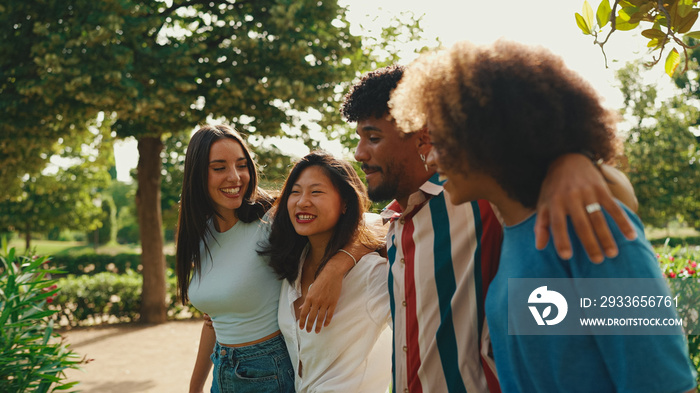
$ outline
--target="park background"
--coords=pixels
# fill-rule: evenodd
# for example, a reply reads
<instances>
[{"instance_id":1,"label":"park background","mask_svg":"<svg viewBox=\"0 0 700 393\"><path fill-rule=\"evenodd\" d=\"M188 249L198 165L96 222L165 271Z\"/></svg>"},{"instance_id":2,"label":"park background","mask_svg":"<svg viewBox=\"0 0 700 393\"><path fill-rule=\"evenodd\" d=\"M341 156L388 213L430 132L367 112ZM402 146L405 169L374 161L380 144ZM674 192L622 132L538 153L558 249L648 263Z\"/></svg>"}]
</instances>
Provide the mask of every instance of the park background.
<instances>
[{"instance_id":1,"label":"park background","mask_svg":"<svg viewBox=\"0 0 700 393\"><path fill-rule=\"evenodd\" d=\"M52 256L49 262L36 268L61 268L65 272L52 274L57 284L36 297L43 307L56 311L51 317L58 331L117 323L162 324L173 320L199 317L197 311L175 301L172 269L178 196L187 141L196 124L229 122L245 133L261 164L264 187L277 188L292 163L311 149L323 148L351 160L355 142L353 126L344 123L337 113L338 104L351 82L364 72L394 62L409 64L421 51L465 39L487 44L501 37L551 49L600 92L606 106L621 111L620 136L626 140L623 167L634 184L640 203L639 213L656 248L662 269L670 277L698 277L700 206L698 60L700 50L690 52L690 70L670 78L661 64L646 71L642 64L654 58L640 29L613 34L605 46L606 59L590 35L583 35L573 15L582 12L583 1L384 1L350 0L338 2L348 10L344 16L336 3L270 1L225 3L204 1L162 2L74 1L69 7L46 0L33 2L10 1L0 9L0 19L10 27L4 38L0 100L5 116L0 125L0 232L18 254ZM696 357L699 343L691 338L691 353ZM153 16L168 11L170 16Z\"/></svg>"}]
</instances>

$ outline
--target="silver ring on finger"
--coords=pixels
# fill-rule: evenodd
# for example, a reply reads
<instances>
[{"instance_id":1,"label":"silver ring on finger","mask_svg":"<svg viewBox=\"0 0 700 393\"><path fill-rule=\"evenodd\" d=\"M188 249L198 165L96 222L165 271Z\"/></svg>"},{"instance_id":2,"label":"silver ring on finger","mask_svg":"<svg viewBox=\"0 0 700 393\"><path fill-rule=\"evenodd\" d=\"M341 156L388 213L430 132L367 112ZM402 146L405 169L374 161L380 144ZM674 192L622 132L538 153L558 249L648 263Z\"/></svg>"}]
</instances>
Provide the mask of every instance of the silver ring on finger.
<instances>
[{"instance_id":1,"label":"silver ring on finger","mask_svg":"<svg viewBox=\"0 0 700 393\"><path fill-rule=\"evenodd\" d=\"M596 202L597 203L592 203L585 206L587 213L591 214L598 211L601 211L601 206L600 204Z\"/></svg>"}]
</instances>

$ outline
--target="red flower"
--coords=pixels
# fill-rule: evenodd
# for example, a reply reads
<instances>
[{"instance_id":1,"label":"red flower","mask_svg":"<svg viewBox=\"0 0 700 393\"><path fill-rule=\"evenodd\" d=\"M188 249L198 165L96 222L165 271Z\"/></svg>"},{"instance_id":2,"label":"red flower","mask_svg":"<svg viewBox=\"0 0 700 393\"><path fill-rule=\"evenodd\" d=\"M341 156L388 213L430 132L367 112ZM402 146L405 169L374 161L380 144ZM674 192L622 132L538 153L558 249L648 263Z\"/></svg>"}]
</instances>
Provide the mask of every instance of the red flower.
<instances>
[{"instance_id":1,"label":"red flower","mask_svg":"<svg viewBox=\"0 0 700 393\"><path fill-rule=\"evenodd\" d=\"M53 301L53 297L49 297L45 300L49 303L52 303Z\"/></svg>"},{"instance_id":2,"label":"red flower","mask_svg":"<svg viewBox=\"0 0 700 393\"><path fill-rule=\"evenodd\" d=\"M688 262L690 266L694 268L697 267L697 262L689 260Z\"/></svg>"},{"instance_id":3,"label":"red flower","mask_svg":"<svg viewBox=\"0 0 700 393\"><path fill-rule=\"evenodd\" d=\"M670 256L669 259L672 263L673 262L675 258L672 256Z\"/></svg>"},{"instance_id":4,"label":"red flower","mask_svg":"<svg viewBox=\"0 0 700 393\"><path fill-rule=\"evenodd\" d=\"M693 269L687 269L687 272L691 275L695 274L696 271Z\"/></svg>"},{"instance_id":5,"label":"red flower","mask_svg":"<svg viewBox=\"0 0 700 393\"><path fill-rule=\"evenodd\" d=\"M671 273L670 271L668 276L671 278L675 278L676 277L676 273L672 272Z\"/></svg>"}]
</instances>

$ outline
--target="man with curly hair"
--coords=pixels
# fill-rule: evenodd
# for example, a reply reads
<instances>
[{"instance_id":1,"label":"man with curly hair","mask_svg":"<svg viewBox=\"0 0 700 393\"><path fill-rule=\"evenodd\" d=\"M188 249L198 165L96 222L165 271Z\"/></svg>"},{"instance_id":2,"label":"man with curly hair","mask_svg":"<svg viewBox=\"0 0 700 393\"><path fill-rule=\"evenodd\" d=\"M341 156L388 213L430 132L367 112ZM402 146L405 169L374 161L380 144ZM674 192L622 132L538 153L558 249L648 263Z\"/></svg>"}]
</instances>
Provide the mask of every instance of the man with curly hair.
<instances>
[{"instance_id":1,"label":"man with curly hair","mask_svg":"<svg viewBox=\"0 0 700 393\"><path fill-rule=\"evenodd\" d=\"M609 161L616 155L615 116L603 108L593 88L565 66L562 60L548 51L506 41L499 41L492 45L478 46L463 41L436 55L426 55L410 66L390 100L391 112L401 130L430 129L433 145L428 161L437 161L440 174L446 177L445 192L456 206L470 206L471 201L483 198L492 202L501 214L505 226L499 268L488 290L485 309L500 385L504 392L683 392L695 389L695 377L681 329L676 328L676 334L636 335L546 335L511 334L509 323L522 330L510 308L508 292L518 290L511 278L577 278L622 277L654 278L645 290L655 293L668 293L653 251L644 237L643 226L631 210L619 205L631 219L638 236L629 242L595 201L587 205L588 214L604 220L611 228L614 239L620 246L619 254L601 264L590 264L579 239L573 239L573 256L569 261L559 258L553 246L538 251L534 243L537 200L550 167L556 159L568 153L586 151L595 159ZM666 308L654 316L674 318L675 312Z\"/></svg>"},{"instance_id":2,"label":"man with curly hair","mask_svg":"<svg viewBox=\"0 0 700 393\"><path fill-rule=\"evenodd\" d=\"M431 150L431 139L426 129L405 135L390 115L388 104L391 93L403 76L404 67L395 65L367 73L346 95L341 114L349 121L357 123L356 131L360 138L355 155L365 173L370 197L376 201L393 200L381 214L390 224L387 236L387 251L390 263L389 286L394 331L393 388L395 392L475 392L500 391L488 354L488 332L484 317L484 300L489 284L497 269L502 237L502 228L490 204L482 199L458 206L451 203L434 168L428 166L425 159ZM552 214L551 222L555 241L564 259L572 254L567 233L563 230L567 213L576 218L578 236L586 241L592 261L603 261L599 241L607 255L618 253L606 224L582 212L585 205L596 201L605 206L615 205L603 178L588 158L580 154L568 154L551 165L548 187L543 188L544 202L541 209ZM634 232L621 209L616 218L621 229L633 237ZM546 244L549 236L548 222L543 219L539 242Z\"/></svg>"}]
</instances>

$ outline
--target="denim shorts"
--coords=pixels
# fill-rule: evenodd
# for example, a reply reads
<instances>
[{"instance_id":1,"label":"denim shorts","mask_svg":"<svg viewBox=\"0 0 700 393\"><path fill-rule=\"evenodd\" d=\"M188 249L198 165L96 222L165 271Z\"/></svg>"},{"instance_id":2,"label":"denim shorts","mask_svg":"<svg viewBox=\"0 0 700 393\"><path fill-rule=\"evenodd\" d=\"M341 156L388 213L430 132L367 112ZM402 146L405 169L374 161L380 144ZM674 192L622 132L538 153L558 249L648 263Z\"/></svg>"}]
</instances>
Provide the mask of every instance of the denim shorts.
<instances>
[{"instance_id":1,"label":"denim shorts","mask_svg":"<svg viewBox=\"0 0 700 393\"><path fill-rule=\"evenodd\" d=\"M295 389L294 384L294 373L284 340L281 334L261 343L240 347L227 347L216 343L211 359L214 367L211 393L255 393L276 392L293 393Z\"/></svg>"}]
</instances>

